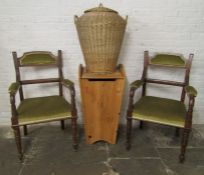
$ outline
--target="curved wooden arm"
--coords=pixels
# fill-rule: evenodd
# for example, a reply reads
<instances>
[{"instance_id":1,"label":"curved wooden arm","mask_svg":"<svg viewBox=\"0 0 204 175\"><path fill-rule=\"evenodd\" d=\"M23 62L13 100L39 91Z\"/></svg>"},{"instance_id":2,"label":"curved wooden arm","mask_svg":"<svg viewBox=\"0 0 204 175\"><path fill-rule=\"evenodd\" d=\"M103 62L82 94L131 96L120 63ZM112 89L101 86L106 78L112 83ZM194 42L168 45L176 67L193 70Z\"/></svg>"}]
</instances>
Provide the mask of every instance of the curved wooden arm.
<instances>
[{"instance_id":1,"label":"curved wooden arm","mask_svg":"<svg viewBox=\"0 0 204 175\"><path fill-rule=\"evenodd\" d=\"M192 86L186 86L185 89L185 91L187 95L189 98L188 109L185 121L185 128L186 128L190 129L192 125L193 109L195 101L195 97L197 96L197 90Z\"/></svg>"},{"instance_id":2,"label":"curved wooden arm","mask_svg":"<svg viewBox=\"0 0 204 175\"><path fill-rule=\"evenodd\" d=\"M13 83L9 86L9 87L8 91L10 95L10 99L11 109L12 116L11 118L12 126L17 125L18 125L18 113L16 107L15 100L15 96L17 92L21 86L19 82L15 82Z\"/></svg>"},{"instance_id":3,"label":"curved wooden arm","mask_svg":"<svg viewBox=\"0 0 204 175\"><path fill-rule=\"evenodd\" d=\"M135 92L136 89L132 88L130 88L129 95L128 109L127 112L127 119L130 118L131 118L133 109L133 102L134 100L133 99Z\"/></svg>"},{"instance_id":4,"label":"curved wooden arm","mask_svg":"<svg viewBox=\"0 0 204 175\"><path fill-rule=\"evenodd\" d=\"M12 83L9 87L8 92L13 95L15 95L20 87L21 86L19 82L16 82Z\"/></svg>"},{"instance_id":5,"label":"curved wooden arm","mask_svg":"<svg viewBox=\"0 0 204 175\"><path fill-rule=\"evenodd\" d=\"M64 81L63 79L61 83L63 83L61 84L70 89L71 89L72 86L74 86L74 84L71 80L67 79L64 79Z\"/></svg>"},{"instance_id":6,"label":"curved wooden arm","mask_svg":"<svg viewBox=\"0 0 204 175\"><path fill-rule=\"evenodd\" d=\"M77 112L75 98L75 90L74 85L72 85L70 90L71 96L71 104L72 112L71 110L72 116L72 117L77 118Z\"/></svg>"},{"instance_id":7,"label":"curved wooden arm","mask_svg":"<svg viewBox=\"0 0 204 175\"><path fill-rule=\"evenodd\" d=\"M75 92L74 83L68 79L64 79L62 82L62 86L63 85L69 89L70 90L71 102L71 107L72 111L71 109L72 117L77 118L77 112L75 100L75 95L76 93Z\"/></svg>"},{"instance_id":8,"label":"curved wooden arm","mask_svg":"<svg viewBox=\"0 0 204 175\"><path fill-rule=\"evenodd\" d=\"M11 109L12 117L11 118L12 126L17 125L18 125L18 114L15 103L15 94L10 93L10 97Z\"/></svg>"},{"instance_id":9,"label":"curved wooden arm","mask_svg":"<svg viewBox=\"0 0 204 175\"><path fill-rule=\"evenodd\" d=\"M134 100L133 99L135 92L138 88L144 84L144 81L140 80L137 80L135 81L130 84L129 99L127 114L127 118L131 118L133 110L133 104Z\"/></svg>"},{"instance_id":10,"label":"curved wooden arm","mask_svg":"<svg viewBox=\"0 0 204 175\"><path fill-rule=\"evenodd\" d=\"M192 125L192 120L193 114L192 116L193 112L193 109L195 101L195 97L194 96L190 96L189 100L188 109L185 120L185 128L186 128L190 129Z\"/></svg>"},{"instance_id":11,"label":"curved wooden arm","mask_svg":"<svg viewBox=\"0 0 204 175\"><path fill-rule=\"evenodd\" d=\"M134 88L135 91L137 89L144 84L144 81L140 80L137 80L133 82L130 84L131 89L132 88Z\"/></svg>"}]
</instances>

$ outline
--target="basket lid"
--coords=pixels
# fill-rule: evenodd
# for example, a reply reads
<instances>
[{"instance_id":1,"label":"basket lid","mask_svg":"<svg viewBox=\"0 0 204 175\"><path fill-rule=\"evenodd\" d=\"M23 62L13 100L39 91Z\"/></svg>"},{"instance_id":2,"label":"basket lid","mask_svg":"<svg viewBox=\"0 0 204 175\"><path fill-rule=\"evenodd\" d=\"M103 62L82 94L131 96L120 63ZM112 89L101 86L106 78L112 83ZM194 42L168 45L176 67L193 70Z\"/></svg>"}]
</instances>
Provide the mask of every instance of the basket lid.
<instances>
[{"instance_id":1,"label":"basket lid","mask_svg":"<svg viewBox=\"0 0 204 175\"><path fill-rule=\"evenodd\" d=\"M107 12L118 13L118 12L109 8L103 7L102 3L101 5L100 3L99 6L94 8L89 9L85 11L84 12L84 13L91 12Z\"/></svg>"}]
</instances>

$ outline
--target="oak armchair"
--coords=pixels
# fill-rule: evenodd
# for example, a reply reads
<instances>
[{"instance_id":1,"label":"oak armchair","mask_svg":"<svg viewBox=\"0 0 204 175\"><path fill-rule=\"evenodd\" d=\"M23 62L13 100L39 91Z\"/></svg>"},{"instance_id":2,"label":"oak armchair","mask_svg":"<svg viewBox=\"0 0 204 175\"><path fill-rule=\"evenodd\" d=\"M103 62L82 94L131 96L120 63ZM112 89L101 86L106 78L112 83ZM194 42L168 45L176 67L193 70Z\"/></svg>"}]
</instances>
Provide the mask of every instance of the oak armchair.
<instances>
[{"instance_id":1,"label":"oak armchair","mask_svg":"<svg viewBox=\"0 0 204 175\"><path fill-rule=\"evenodd\" d=\"M193 54L190 54L188 60L184 60L181 56L168 54L157 54L151 59L149 55L147 50L144 53L144 67L142 77L140 80L137 80L130 84L129 99L129 103L127 111L127 141L126 148L128 151L131 147L131 136L132 120L139 120L141 130L143 127L143 122L150 122L176 127L176 135L179 135L179 130L182 129L181 150L180 154L179 159L181 163L185 160L185 154L188 141L189 134L191 130L192 124L192 116L195 99L197 92L195 88L189 85L189 80L191 65L193 57ZM182 89L180 100L176 100L167 98L163 98L152 96L146 96L146 87L148 83L153 83L165 85L171 85L181 87ZM164 68L166 67L174 69L185 69L185 74L184 81L182 82L154 79L148 78L147 73L149 66L154 66L154 68L162 67ZM142 86L142 96L135 104L134 97L135 91ZM186 93L189 98L188 107L187 109L184 103Z\"/></svg>"},{"instance_id":2,"label":"oak armchair","mask_svg":"<svg viewBox=\"0 0 204 175\"><path fill-rule=\"evenodd\" d=\"M13 51L13 58L15 67L16 75L16 82L12 83L9 88L10 99L12 116L11 119L11 126L14 131L15 138L20 160L22 160L23 156L20 128L22 126L24 131L24 135L27 135L27 126L29 125L48 122L55 121L60 121L61 125L61 129L64 129L64 120L71 119L73 145L74 149L77 149L77 111L75 103L75 92L74 83L67 79L63 79L62 64L62 51L58 49L58 55L56 56L50 52L42 51L38 51L28 52L24 53L22 57L17 57L17 53ZM59 95L54 95L50 96L29 98L24 98L23 90L23 86L29 84L37 84L39 83L58 83L59 87ZM37 65L47 69L50 67L54 67L58 69L58 78L35 79L33 80L21 80L20 71L23 67L37 67ZM69 89L71 98L70 104L63 96L63 86ZM15 102L15 97L17 92L19 92L20 98L20 103L17 108Z\"/></svg>"}]
</instances>

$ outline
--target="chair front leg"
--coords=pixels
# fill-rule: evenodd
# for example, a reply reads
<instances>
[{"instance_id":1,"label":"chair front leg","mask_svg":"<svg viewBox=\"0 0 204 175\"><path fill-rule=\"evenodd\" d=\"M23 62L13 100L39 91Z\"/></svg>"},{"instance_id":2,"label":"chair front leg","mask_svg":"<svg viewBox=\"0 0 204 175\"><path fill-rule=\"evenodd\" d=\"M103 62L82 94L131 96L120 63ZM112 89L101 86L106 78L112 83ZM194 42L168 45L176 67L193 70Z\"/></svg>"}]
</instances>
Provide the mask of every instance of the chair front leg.
<instances>
[{"instance_id":1,"label":"chair front leg","mask_svg":"<svg viewBox=\"0 0 204 175\"><path fill-rule=\"evenodd\" d=\"M72 110L71 114L72 116L71 121L72 133L73 147L76 151L78 148L78 141L77 126L77 111L75 101L75 90L73 85L71 88L71 98Z\"/></svg>"},{"instance_id":2,"label":"chair front leg","mask_svg":"<svg viewBox=\"0 0 204 175\"><path fill-rule=\"evenodd\" d=\"M18 115L16 108L15 101L15 95L13 94L11 94L10 97L11 108L12 116L11 118L12 128L14 132L15 139L17 148L19 155L19 159L22 160L23 158L22 148L21 141L21 137L20 128L18 124L18 119L17 115Z\"/></svg>"},{"instance_id":3,"label":"chair front leg","mask_svg":"<svg viewBox=\"0 0 204 175\"><path fill-rule=\"evenodd\" d=\"M143 121L140 121L139 126L140 129L143 129L144 123Z\"/></svg>"},{"instance_id":4,"label":"chair front leg","mask_svg":"<svg viewBox=\"0 0 204 175\"><path fill-rule=\"evenodd\" d=\"M132 119L133 103L133 99L135 91L135 89L133 88L131 88L129 94L129 101L127 113L127 121L126 136L126 149L129 150L130 150L131 146L131 140L132 124Z\"/></svg>"},{"instance_id":5,"label":"chair front leg","mask_svg":"<svg viewBox=\"0 0 204 175\"><path fill-rule=\"evenodd\" d=\"M185 124L182 137L181 146L181 152L179 157L180 163L183 163L185 159L185 155L186 149L188 143L189 135L191 130L192 124L192 117L194 104L195 100L194 96L190 96L189 103L188 111L187 112Z\"/></svg>"},{"instance_id":6,"label":"chair front leg","mask_svg":"<svg viewBox=\"0 0 204 175\"><path fill-rule=\"evenodd\" d=\"M19 156L19 159L22 160L23 158L22 147L21 142L21 138L20 127L18 126L13 126L12 129L13 127L15 138L16 144Z\"/></svg>"},{"instance_id":7,"label":"chair front leg","mask_svg":"<svg viewBox=\"0 0 204 175\"><path fill-rule=\"evenodd\" d=\"M127 121L126 136L126 149L129 150L131 149L131 140L132 126L132 118L129 118L128 116Z\"/></svg>"},{"instance_id":8,"label":"chair front leg","mask_svg":"<svg viewBox=\"0 0 204 175\"><path fill-rule=\"evenodd\" d=\"M78 143L77 139L78 141L77 136L77 118L75 117L74 116L71 120L72 133L73 147L76 151L78 147Z\"/></svg>"},{"instance_id":9,"label":"chair front leg","mask_svg":"<svg viewBox=\"0 0 204 175\"><path fill-rule=\"evenodd\" d=\"M185 160L185 156L186 148L188 143L189 135L191 130L190 129L186 129L184 128L182 136L181 145L181 152L179 158L180 163L183 163Z\"/></svg>"}]
</instances>

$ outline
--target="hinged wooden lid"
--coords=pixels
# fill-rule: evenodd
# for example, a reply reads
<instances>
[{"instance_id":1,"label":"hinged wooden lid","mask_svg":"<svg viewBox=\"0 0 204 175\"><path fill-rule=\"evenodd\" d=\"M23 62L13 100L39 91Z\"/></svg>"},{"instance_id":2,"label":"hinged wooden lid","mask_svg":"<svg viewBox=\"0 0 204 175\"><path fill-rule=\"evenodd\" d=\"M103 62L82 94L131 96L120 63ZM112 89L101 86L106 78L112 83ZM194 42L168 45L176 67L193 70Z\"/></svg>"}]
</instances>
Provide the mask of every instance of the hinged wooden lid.
<instances>
[{"instance_id":1,"label":"hinged wooden lid","mask_svg":"<svg viewBox=\"0 0 204 175\"><path fill-rule=\"evenodd\" d=\"M125 73L124 68L122 64L119 64L117 67L115 72L111 73L102 74L100 73L91 73L86 71L85 67L84 67L81 65L80 64L79 71L79 78L86 79L121 79L125 78Z\"/></svg>"}]
</instances>

